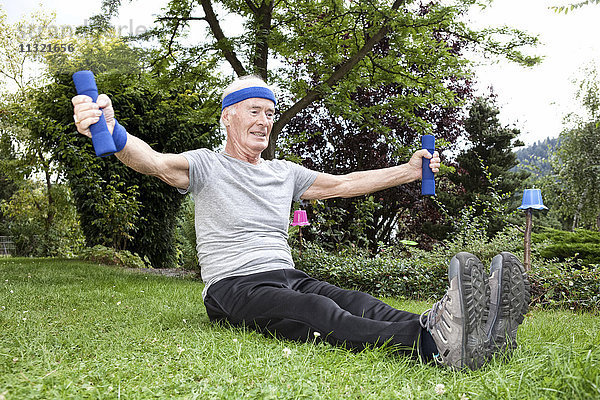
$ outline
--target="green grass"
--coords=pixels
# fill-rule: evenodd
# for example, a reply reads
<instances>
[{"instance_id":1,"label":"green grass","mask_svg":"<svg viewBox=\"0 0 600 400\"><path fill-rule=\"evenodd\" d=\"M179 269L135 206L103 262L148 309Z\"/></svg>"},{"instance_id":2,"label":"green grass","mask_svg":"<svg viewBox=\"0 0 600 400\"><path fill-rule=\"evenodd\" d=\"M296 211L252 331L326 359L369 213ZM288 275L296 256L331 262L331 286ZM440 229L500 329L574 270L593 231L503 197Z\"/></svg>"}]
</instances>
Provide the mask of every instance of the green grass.
<instances>
[{"instance_id":1,"label":"green grass","mask_svg":"<svg viewBox=\"0 0 600 400\"><path fill-rule=\"evenodd\" d=\"M528 315L520 331L520 345L510 362L496 361L476 372L456 372L391 354L387 349L373 349L355 353L325 344L298 343L266 338L254 332L209 323L201 298L202 284L195 280L150 275L76 261L0 258L0 399L122 398L127 399L167 398L230 399L248 398L271 399L461 399L538 399L542 398L585 399L600 398L600 322L598 316L581 313L535 310ZM385 299L396 306L415 312L423 312L430 304ZM445 394L436 394L435 386L444 384ZM286 358L284 348L292 351Z\"/></svg>"}]
</instances>

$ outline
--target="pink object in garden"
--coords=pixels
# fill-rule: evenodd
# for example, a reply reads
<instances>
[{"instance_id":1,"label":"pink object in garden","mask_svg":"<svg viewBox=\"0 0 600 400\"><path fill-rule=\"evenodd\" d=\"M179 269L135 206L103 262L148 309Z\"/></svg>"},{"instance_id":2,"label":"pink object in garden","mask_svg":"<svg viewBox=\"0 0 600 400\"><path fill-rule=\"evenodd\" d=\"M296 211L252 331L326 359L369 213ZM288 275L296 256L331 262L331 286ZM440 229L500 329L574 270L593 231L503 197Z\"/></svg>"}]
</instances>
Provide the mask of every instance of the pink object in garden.
<instances>
[{"instance_id":1,"label":"pink object in garden","mask_svg":"<svg viewBox=\"0 0 600 400\"><path fill-rule=\"evenodd\" d=\"M308 221L307 214L305 210L295 210L294 213L293 221L291 225L294 226L302 226L311 225Z\"/></svg>"}]
</instances>

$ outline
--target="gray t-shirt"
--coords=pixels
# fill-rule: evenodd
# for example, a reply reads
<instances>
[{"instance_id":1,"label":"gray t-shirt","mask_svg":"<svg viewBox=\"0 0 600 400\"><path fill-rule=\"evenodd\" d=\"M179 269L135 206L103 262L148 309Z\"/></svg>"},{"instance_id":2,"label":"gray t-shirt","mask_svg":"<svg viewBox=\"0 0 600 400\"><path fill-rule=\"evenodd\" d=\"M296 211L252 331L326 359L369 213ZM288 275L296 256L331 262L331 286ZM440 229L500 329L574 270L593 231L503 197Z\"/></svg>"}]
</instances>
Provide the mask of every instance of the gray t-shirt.
<instances>
[{"instance_id":1,"label":"gray t-shirt","mask_svg":"<svg viewBox=\"0 0 600 400\"><path fill-rule=\"evenodd\" d=\"M285 268L295 268L287 241L289 221L292 200L299 200L301 195L312 185L318 173L288 161L280 160L262 160L257 166L220 153L216 153L207 149L200 149L183 153L189 163L189 186L187 190L180 189L181 194L192 193L195 203L195 224L197 240L197 249L202 278L206 284L203 295L213 283L230 276L239 276Z\"/></svg>"}]
</instances>

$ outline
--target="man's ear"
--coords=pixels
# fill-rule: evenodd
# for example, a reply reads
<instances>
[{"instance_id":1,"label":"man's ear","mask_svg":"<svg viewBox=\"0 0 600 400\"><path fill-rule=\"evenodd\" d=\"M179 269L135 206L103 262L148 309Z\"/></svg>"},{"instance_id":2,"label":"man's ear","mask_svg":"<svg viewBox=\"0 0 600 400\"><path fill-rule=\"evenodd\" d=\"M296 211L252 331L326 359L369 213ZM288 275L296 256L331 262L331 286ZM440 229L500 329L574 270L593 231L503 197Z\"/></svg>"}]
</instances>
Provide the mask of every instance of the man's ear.
<instances>
[{"instance_id":1,"label":"man's ear","mask_svg":"<svg viewBox=\"0 0 600 400\"><path fill-rule=\"evenodd\" d=\"M221 119L223 123L226 127L230 125L230 116L229 109L227 108L224 110L223 111L221 117Z\"/></svg>"}]
</instances>

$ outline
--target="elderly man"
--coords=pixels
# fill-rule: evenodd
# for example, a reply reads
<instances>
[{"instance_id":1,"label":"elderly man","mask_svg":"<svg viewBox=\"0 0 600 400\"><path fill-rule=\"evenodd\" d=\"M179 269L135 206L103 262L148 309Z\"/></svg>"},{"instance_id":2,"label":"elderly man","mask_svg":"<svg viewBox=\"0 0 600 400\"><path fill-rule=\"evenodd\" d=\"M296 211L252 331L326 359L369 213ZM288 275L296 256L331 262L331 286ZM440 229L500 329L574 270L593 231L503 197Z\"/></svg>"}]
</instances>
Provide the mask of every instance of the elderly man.
<instances>
[{"instance_id":1,"label":"elderly man","mask_svg":"<svg viewBox=\"0 0 600 400\"><path fill-rule=\"evenodd\" d=\"M339 176L315 172L288 161L260 159L261 152L267 147L275 113L276 99L272 90L259 77L245 77L232 83L223 93L221 121L227 131L227 143L221 153L200 149L178 154L162 154L153 150L143 141L127 132L116 122L110 98L102 94L94 104L86 95L73 97L75 123L80 133L91 137L89 126L97 121L103 111L118 150L116 156L124 163L138 172L155 176L194 198L198 256L205 287L202 297L210 320L225 320L235 325L244 325L284 338L303 341L319 336L330 343L360 349L368 345L393 344L400 351L418 355L425 360L433 359L453 368L480 368L494 353L515 347L516 331L528 307L529 285L522 266L516 257L508 253L499 254L492 263L489 278L480 261L470 253L459 253L450 261L449 274L450 286L445 296L422 316L398 310L362 292L345 290L315 279L296 269L287 242L287 231L292 200L358 196L421 179L421 158L429 158L432 172L439 172L440 155L423 150L414 153L408 163L390 168L357 172Z\"/></svg>"}]
</instances>

